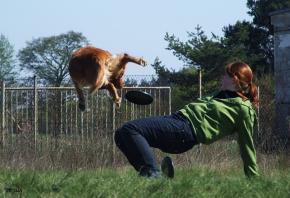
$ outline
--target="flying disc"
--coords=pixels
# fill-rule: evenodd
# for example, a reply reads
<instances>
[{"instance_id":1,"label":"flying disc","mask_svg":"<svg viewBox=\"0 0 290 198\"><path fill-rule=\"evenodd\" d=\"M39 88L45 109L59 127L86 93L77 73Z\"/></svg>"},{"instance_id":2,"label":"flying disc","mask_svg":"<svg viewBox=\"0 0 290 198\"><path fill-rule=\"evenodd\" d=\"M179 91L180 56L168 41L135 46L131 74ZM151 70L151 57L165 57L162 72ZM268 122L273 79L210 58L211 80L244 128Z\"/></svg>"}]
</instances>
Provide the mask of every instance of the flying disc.
<instances>
[{"instance_id":1,"label":"flying disc","mask_svg":"<svg viewBox=\"0 0 290 198\"><path fill-rule=\"evenodd\" d=\"M153 97L148 93L144 91L133 90L131 91L127 91L125 95L125 99L129 100L128 101L138 105L148 105L152 103L153 101Z\"/></svg>"}]
</instances>

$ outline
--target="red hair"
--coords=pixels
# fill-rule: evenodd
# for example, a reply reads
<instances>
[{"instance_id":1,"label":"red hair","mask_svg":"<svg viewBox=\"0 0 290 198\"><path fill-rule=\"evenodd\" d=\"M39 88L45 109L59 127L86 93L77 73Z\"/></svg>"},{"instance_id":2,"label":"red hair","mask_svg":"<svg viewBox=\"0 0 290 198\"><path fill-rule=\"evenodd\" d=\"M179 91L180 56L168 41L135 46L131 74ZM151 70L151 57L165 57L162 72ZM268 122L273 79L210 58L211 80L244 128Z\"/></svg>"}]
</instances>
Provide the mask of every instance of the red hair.
<instances>
[{"instance_id":1,"label":"red hair","mask_svg":"<svg viewBox=\"0 0 290 198\"><path fill-rule=\"evenodd\" d=\"M235 62L233 62L227 65L226 68L226 72L229 76L234 78L234 82L236 83L237 93L245 100L249 99L254 106L258 106L259 101L258 94L257 86L253 83L253 74L251 69L249 65L243 62L239 61Z\"/></svg>"}]
</instances>

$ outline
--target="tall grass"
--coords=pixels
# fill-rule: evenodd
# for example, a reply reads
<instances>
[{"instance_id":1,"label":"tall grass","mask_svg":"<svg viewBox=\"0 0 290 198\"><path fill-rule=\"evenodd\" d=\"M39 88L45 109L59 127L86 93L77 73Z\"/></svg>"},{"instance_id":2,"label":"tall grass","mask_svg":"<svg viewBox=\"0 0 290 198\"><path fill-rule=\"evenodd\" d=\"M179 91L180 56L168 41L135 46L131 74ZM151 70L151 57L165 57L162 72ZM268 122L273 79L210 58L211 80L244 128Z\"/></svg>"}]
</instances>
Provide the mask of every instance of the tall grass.
<instances>
[{"instance_id":1,"label":"tall grass","mask_svg":"<svg viewBox=\"0 0 290 198\"><path fill-rule=\"evenodd\" d=\"M38 170L59 169L67 170L90 169L99 169L117 167L122 167L128 164L127 160L114 144L112 136L107 135L102 137L101 135L93 139L84 140L70 137L68 138L64 137L52 138L45 137L39 138L36 146L31 138L23 137L19 137L15 139L0 150L0 167L5 168L28 169ZM230 168L237 168L242 169L242 163L237 143L234 139L230 138L218 141L210 145L198 145L186 153L177 155L171 155L176 165L181 167L185 166L204 167L217 170L219 169L224 170ZM267 172L274 169L282 169L290 167L289 151L285 151L281 153L266 154L258 149L258 164L262 172ZM157 149L154 149L156 158L159 162L166 154L161 152Z\"/></svg>"}]
</instances>

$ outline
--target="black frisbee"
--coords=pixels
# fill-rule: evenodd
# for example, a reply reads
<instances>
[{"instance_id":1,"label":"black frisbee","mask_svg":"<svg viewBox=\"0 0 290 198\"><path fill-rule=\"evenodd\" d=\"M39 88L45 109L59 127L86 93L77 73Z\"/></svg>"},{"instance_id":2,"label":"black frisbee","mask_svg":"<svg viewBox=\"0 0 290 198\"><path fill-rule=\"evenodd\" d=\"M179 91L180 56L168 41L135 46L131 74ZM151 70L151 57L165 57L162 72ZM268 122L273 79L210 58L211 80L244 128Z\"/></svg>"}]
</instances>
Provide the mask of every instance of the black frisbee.
<instances>
[{"instance_id":1,"label":"black frisbee","mask_svg":"<svg viewBox=\"0 0 290 198\"><path fill-rule=\"evenodd\" d=\"M144 91L141 91L134 90L130 91L127 91L125 95L125 98L129 101L135 104L140 105L148 105L152 103L153 101L153 97L148 93Z\"/></svg>"}]
</instances>

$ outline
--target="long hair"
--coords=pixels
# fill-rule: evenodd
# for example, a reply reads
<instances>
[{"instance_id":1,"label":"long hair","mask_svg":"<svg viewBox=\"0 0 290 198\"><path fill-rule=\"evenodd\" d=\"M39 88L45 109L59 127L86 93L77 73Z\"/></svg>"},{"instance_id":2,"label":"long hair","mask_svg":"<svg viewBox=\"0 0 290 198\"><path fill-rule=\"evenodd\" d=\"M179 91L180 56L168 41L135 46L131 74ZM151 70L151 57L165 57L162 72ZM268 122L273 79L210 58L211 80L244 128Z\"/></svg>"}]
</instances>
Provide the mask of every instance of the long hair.
<instances>
[{"instance_id":1,"label":"long hair","mask_svg":"<svg viewBox=\"0 0 290 198\"><path fill-rule=\"evenodd\" d=\"M249 99L253 105L257 107L259 102L257 86L253 83L253 73L249 65L245 63L240 61L236 61L231 63L226 66L226 72L229 76L233 78L236 85L238 95L244 99L242 100L246 100Z\"/></svg>"}]
</instances>

